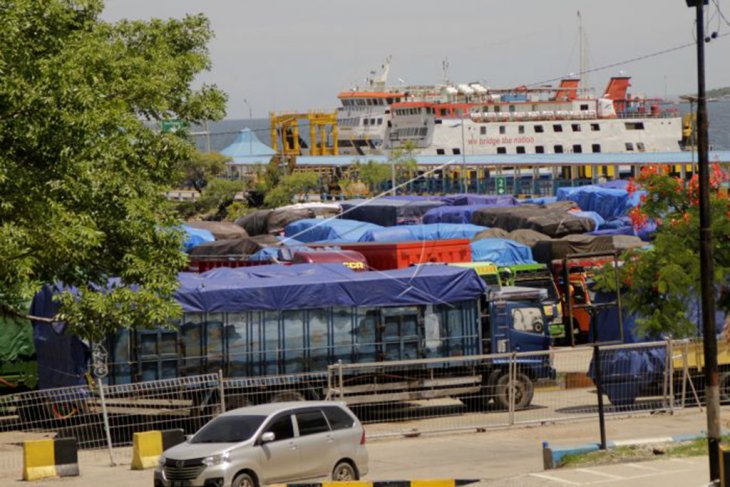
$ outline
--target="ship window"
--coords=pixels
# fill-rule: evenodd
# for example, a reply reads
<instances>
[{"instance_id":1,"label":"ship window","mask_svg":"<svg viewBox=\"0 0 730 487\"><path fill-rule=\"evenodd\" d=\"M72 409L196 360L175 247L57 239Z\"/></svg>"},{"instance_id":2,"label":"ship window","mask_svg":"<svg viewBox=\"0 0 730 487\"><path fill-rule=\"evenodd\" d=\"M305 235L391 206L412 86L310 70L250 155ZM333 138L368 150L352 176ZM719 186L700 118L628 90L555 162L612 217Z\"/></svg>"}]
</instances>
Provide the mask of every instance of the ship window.
<instances>
[{"instance_id":1,"label":"ship window","mask_svg":"<svg viewBox=\"0 0 730 487\"><path fill-rule=\"evenodd\" d=\"M553 131L556 132L562 132L563 130L563 128L561 124L554 124L553 127Z\"/></svg>"},{"instance_id":2,"label":"ship window","mask_svg":"<svg viewBox=\"0 0 730 487\"><path fill-rule=\"evenodd\" d=\"M534 132L537 133L543 133L544 131L544 127L541 125L535 125L534 128Z\"/></svg>"},{"instance_id":3,"label":"ship window","mask_svg":"<svg viewBox=\"0 0 730 487\"><path fill-rule=\"evenodd\" d=\"M517 146L516 149L516 153L519 154L525 154L525 147L523 146Z\"/></svg>"},{"instance_id":4,"label":"ship window","mask_svg":"<svg viewBox=\"0 0 730 487\"><path fill-rule=\"evenodd\" d=\"M481 126L483 127L480 127L480 134L482 135L486 135L487 131L487 128L485 126Z\"/></svg>"},{"instance_id":5,"label":"ship window","mask_svg":"<svg viewBox=\"0 0 730 487\"><path fill-rule=\"evenodd\" d=\"M458 155L462 153L461 152L459 148L454 148L453 147L452 152L454 155Z\"/></svg>"},{"instance_id":6,"label":"ship window","mask_svg":"<svg viewBox=\"0 0 730 487\"><path fill-rule=\"evenodd\" d=\"M438 155L443 155L445 154L445 150L443 149L436 149L437 156Z\"/></svg>"},{"instance_id":7,"label":"ship window","mask_svg":"<svg viewBox=\"0 0 730 487\"><path fill-rule=\"evenodd\" d=\"M383 120L382 118L378 118L377 121L377 125L381 125L383 124Z\"/></svg>"},{"instance_id":8,"label":"ship window","mask_svg":"<svg viewBox=\"0 0 730 487\"><path fill-rule=\"evenodd\" d=\"M637 150L641 152L645 152L645 145L643 142L639 142L636 144Z\"/></svg>"},{"instance_id":9,"label":"ship window","mask_svg":"<svg viewBox=\"0 0 730 487\"><path fill-rule=\"evenodd\" d=\"M363 124L366 126L370 125L369 124L369 119L365 118Z\"/></svg>"},{"instance_id":10,"label":"ship window","mask_svg":"<svg viewBox=\"0 0 730 487\"><path fill-rule=\"evenodd\" d=\"M555 145L554 148L554 153L558 154L559 153L563 153L563 146L561 145Z\"/></svg>"},{"instance_id":11,"label":"ship window","mask_svg":"<svg viewBox=\"0 0 730 487\"><path fill-rule=\"evenodd\" d=\"M644 123L642 122L627 122L626 121L625 126L627 130L644 130Z\"/></svg>"},{"instance_id":12,"label":"ship window","mask_svg":"<svg viewBox=\"0 0 730 487\"><path fill-rule=\"evenodd\" d=\"M630 142L626 142L625 145L626 151L633 151L634 149L633 144Z\"/></svg>"},{"instance_id":13,"label":"ship window","mask_svg":"<svg viewBox=\"0 0 730 487\"><path fill-rule=\"evenodd\" d=\"M506 126L502 125L500 126L499 127L499 133L501 134L505 134L506 132Z\"/></svg>"},{"instance_id":14,"label":"ship window","mask_svg":"<svg viewBox=\"0 0 730 487\"><path fill-rule=\"evenodd\" d=\"M581 128L580 124L576 123L575 123L571 125L571 127L573 132L581 132Z\"/></svg>"},{"instance_id":15,"label":"ship window","mask_svg":"<svg viewBox=\"0 0 730 487\"><path fill-rule=\"evenodd\" d=\"M535 153L539 154L543 154L544 152L544 146L535 146Z\"/></svg>"},{"instance_id":16,"label":"ship window","mask_svg":"<svg viewBox=\"0 0 730 487\"><path fill-rule=\"evenodd\" d=\"M589 105L587 104L581 104L580 106L580 110L582 111L586 111L589 110Z\"/></svg>"},{"instance_id":17,"label":"ship window","mask_svg":"<svg viewBox=\"0 0 730 487\"><path fill-rule=\"evenodd\" d=\"M494 112L497 113L501 111L501 107L502 106L496 105L494 107Z\"/></svg>"},{"instance_id":18,"label":"ship window","mask_svg":"<svg viewBox=\"0 0 730 487\"><path fill-rule=\"evenodd\" d=\"M394 100L393 98L387 98L387 103L388 105L393 104Z\"/></svg>"},{"instance_id":19,"label":"ship window","mask_svg":"<svg viewBox=\"0 0 730 487\"><path fill-rule=\"evenodd\" d=\"M577 144L573 145L573 153L582 153L582 147L580 144Z\"/></svg>"},{"instance_id":20,"label":"ship window","mask_svg":"<svg viewBox=\"0 0 730 487\"><path fill-rule=\"evenodd\" d=\"M497 147L497 154L506 154L507 152L506 148L504 147Z\"/></svg>"},{"instance_id":21,"label":"ship window","mask_svg":"<svg viewBox=\"0 0 730 487\"><path fill-rule=\"evenodd\" d=\"M367 99L366 102L367 105L370 106L372 105L372 101L371 99Z\"/></svg>"},{"instance_id":22,"label":"ship window","mask_svg":"<svg viewBox=\"0 0 730 487\"><path fill-rule=\"evenodd\" d=\"M600 125L597 123L591 123L591 130L594 131L600 131Z\"/></svg>"},{"instance_id":23,"label":"ship window","mask_svg":"<svg viewBox=\"0 0 730 487\"><path fill-rule=\"evenodd\" d=\"M599 144L592 144L592 152L595 153L600 153L601 151L601 145Z\"/></svg>"},{"instance_id":24,"label":"ship window","mask_svg":"<svg viewBox=\"0 0 730 487\"><path fill-rule=\"evenodd\" d=\"M509 105L509 111L510 113L514 113L516 109L514 105Z\"/></svg>"},{"instance_id":25,"label":"ship window","mask_svg":"<svg viewBox=\"0 0 730 487\"><path fill-rule=\"evenodd\" d=\"M525 133L525 129L524 125L519 125L518 128L518 132L519 134L523 134Z\"/></svg>"}]
</instances>

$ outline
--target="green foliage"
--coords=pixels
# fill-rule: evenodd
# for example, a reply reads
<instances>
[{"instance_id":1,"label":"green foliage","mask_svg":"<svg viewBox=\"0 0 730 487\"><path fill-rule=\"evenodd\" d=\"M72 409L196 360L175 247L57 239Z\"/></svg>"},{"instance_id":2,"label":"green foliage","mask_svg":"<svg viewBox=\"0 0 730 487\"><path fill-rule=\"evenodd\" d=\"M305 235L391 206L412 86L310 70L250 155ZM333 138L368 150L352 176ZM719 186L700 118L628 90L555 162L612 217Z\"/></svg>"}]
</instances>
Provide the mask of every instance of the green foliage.
<instances>
[{"instance_id":1,"label":"green foliage","mask_svg":"<svg viewBox=\"0 0 730 487\"><path fill-rule=\"evenodd\" d=\"M179 20L123 21L112 25L98 19L104 4L99 0L15 0L0 7L0 30L5 48L0 51L0 202L0 315L23 314L22 302L30 299L44 284L61 282L79 289L77 297L66 291L60 298L60 315L81 338L97 339L120 326L149 326L165 322L180 311L171 298L177 286L177 272L186 265L179 233L170 229L179 223L164 196L180 162L192 158L192 147L182 134L161 134L148 122L174 118L189 123L222 118L226 96L211 85L192 90L191 83L210 64L205 46L212 36L207 19L198 15ZM106 289L110 277L119 277L121 286ZM125 286L135 284L135 292Z\"/></svg>"},{"instance_id":2,"label":"green foliage","mask_svg":"<svg viewBox=\"0 0 730 487\"><path fill-rule=\"evenodd\" d=\"M212 179L203 191L197 202L199 212L206 213L213 213L211 216L216 220L221 220L225 218L227 213L227 208L234 203L236 194L245 190L244 182L237 180Z\"/></svg>"},{"instance_id":3,"label":"green foliage","mask_svg":"<svg viewBox=\"0 0 730 487\"><path fill-rule=\"evenodd\" d=\"M274 208L291 204L294 197L298 195L303 195L308 192L313 191L317 191L320 184L318 174L309 172L297 172L281 177L276 185L267 191L264 199L265 207Z\"/></svg>"},{"instance_id":4,"label":"green foliage","mask_svg":"<svg viewBox=\"0 0 730 487\"><path fill-rule=\"evenodd\" d=\"M635 225L640 226L651 220L657 223L658 227L651 250L639 250L628 252L623 256L622 279L625 291L622 302L629 310L638 314L639 333L652 336L667 332L678 339L696 334L698 324L687 317L687 310L699 302L700 277L699 256L699 213L697 201L698 185L696 177L687 182L668 176L653 167L643 169L637 181L648 192L640 206L630 213ZM711 185L711 204L715 281L720 288L726 290L730 284L730 207L727 196L717 191L727 174L715 165ZM605 268L597 280L600 288L614 290L613 271ZM726 298L718 300L718 307L730 312L730 304ZM720 296L728 296L724 291Z\"/></svg>"},{"instance_id":5,"label":"green foliage","mask_svg":"<svg viewBox=\"0 0 730 487\"><path fill-rule=\"evenodd\" d=\"M367 184L370 188L376 188L383 183L391 178L391 168L389 164L381 164L370 160L366 164L358 165L357 170L360 180Z\"/></svg>"},{"instance_id":6,"label":"green foliage","mask_svg":"<svg viewBox=\"0 0 730 487\"><path fill-rule=\"evenodd\" d=\"M224 174L226 169L226 163L229 158L217 152L205 153L195 150L190 158L187 158L179 163L179 172L177 184L185 186L191 187L201 193L209 181L213 178L218 177Z\"/></svg>"}]
</instances>

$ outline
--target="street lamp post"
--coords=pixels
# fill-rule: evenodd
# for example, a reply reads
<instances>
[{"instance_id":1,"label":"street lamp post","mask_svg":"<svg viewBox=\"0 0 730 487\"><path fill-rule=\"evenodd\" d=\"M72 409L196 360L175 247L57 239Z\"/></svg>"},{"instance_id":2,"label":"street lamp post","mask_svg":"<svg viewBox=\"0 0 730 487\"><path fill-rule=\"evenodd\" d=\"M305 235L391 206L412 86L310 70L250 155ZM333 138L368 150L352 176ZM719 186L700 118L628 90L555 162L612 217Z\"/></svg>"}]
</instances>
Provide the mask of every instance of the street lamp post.
<instances>
[{"instance_id":1,"label":"street lamp post","mask_svg":"<svg viewBox=\"0 0 730 487\"><path fill-rule=\"evenodd\" d=\"M719 448L721 431L720 426L720 406L718 381L717 342L715 323L715 292L713 280L714 270L709 193L709 171L708 126L705 83L705 66L704 45L705 41L703 8L709 0L686 0L687 6L696 10L697 62L698 91L697 96L697 137L699 184L700 236L700 280L703 330L703 342L705 366L704 371L707 413L707 432L710 475L710 481L718 481L720 474L720 465Z\"/></svg>"}]
</instances>

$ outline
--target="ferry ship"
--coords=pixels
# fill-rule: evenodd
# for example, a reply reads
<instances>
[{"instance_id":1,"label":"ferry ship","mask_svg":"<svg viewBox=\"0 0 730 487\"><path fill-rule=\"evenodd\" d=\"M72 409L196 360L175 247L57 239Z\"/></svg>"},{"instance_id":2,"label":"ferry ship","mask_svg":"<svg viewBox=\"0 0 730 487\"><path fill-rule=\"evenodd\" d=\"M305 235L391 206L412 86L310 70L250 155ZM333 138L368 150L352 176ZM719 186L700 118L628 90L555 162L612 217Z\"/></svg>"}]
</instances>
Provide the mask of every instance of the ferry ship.
<instances>
[{"instance_id":1,"label":"ferry ship","mask_svg":"<svg viewBox=\"0 0 730 487\"><path fill-rule=\"evenodd\" d=\"M682 121L676 109L666 108L663 100L629 95L630 77L612 77L601 97L593 96L581 86L579 78L562 79L558 87L542 86L535 88L491 89L478 83L386 87L389 59L383 66L382 74L376 78L368 78L366 88L341 92L338 96L342 105L338 110L339 152L346 155L386 154L393 150L406 148L414 154L422 155L535 154L578 153L674 152L682 148Z\"/></svg>"}]
</instances>

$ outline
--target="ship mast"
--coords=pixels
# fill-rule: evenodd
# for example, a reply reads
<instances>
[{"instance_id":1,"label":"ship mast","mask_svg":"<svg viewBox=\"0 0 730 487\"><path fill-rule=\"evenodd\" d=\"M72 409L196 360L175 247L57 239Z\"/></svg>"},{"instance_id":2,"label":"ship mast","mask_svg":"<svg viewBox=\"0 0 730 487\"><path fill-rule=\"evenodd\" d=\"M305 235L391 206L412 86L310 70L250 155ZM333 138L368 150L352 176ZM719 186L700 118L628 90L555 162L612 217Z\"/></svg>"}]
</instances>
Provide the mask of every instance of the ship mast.
<instances>
[{"instance_id":1,"label":"ship mast","mask_svg":"<svg viewBox=\"0 0 730 487\"><path fill-rule=\"evenodd\" d=\"M581 96L587 95L588 85L587 75L588 67L586 41L583 28L581 12L577 10L579 39L579 86L576 95Z\"/></svg>"}]
</instances>

